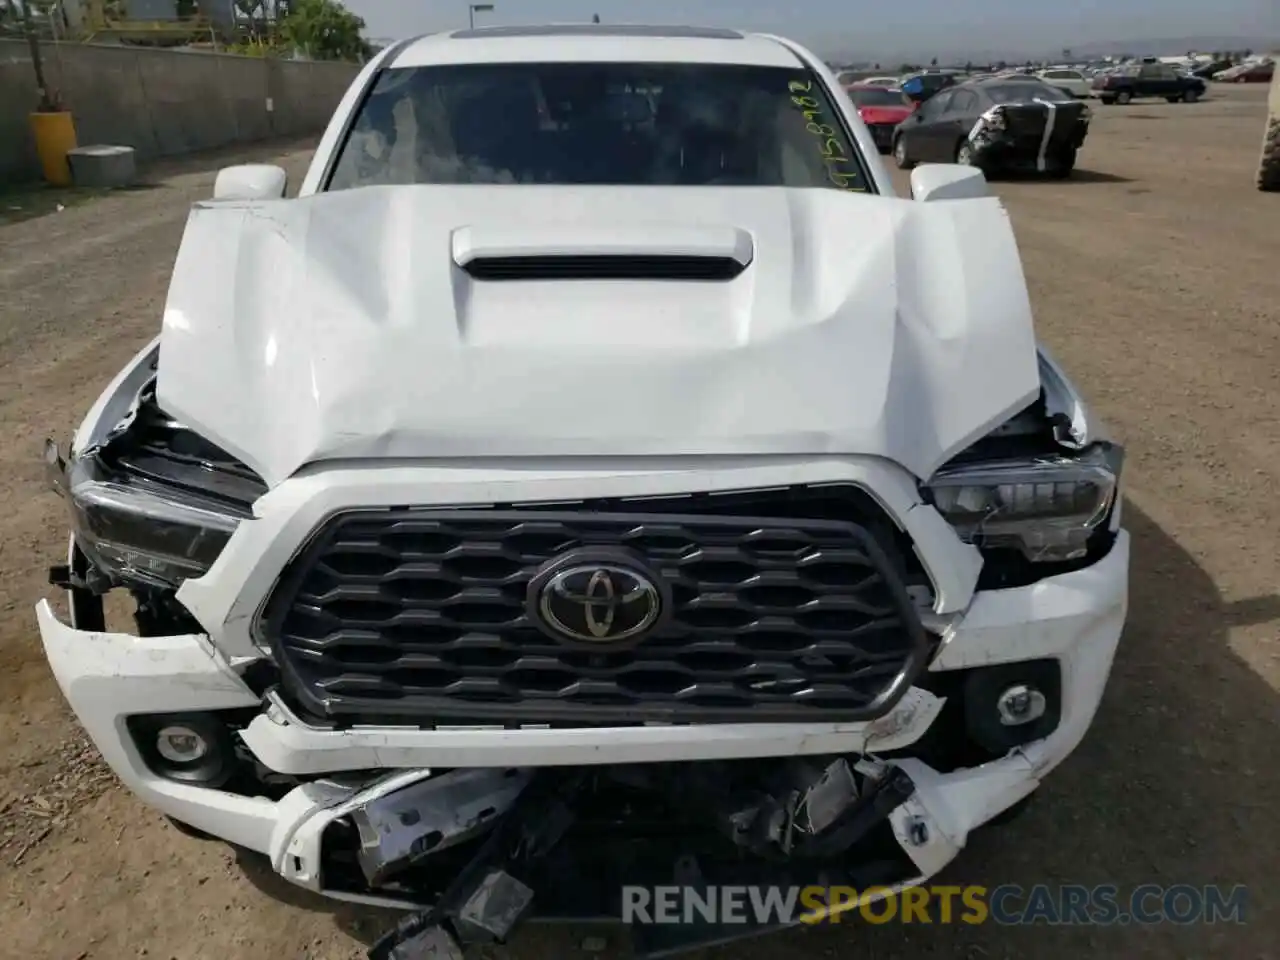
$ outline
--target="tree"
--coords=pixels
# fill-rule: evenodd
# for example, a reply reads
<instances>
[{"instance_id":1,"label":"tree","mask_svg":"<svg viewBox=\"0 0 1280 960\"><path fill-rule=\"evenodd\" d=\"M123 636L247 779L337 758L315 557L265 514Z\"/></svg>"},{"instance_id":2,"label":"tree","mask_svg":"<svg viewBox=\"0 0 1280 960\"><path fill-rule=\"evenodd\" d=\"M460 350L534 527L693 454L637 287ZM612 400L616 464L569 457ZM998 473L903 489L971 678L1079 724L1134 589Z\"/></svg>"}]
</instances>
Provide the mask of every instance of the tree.
<instances>
[{"instance_id":1,"label":"tree","mask_svg":"<svg viewBox=\"0 0 1280 960\"><path fill-rule=\"evenodd\" d=\"M296 0L289 4L289 13L279 25L280 38L287 44L315 59L361 61L371 55L371 49L360 33L365 28L365 20L347 10L336 0Z\"/></svg>"}]
</instances>

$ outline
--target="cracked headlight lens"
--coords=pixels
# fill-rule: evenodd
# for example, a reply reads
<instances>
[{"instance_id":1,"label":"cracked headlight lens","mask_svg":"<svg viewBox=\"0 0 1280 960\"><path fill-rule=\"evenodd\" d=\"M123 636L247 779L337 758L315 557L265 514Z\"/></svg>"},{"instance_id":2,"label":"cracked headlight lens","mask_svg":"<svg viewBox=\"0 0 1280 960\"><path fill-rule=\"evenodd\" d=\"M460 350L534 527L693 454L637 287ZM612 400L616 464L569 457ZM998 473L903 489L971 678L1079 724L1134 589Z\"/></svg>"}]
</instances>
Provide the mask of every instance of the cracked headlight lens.
<instances>
[{"instance_id":1,"label":"cracked headlight lens","mask_svg":"<svg viewBox=\"0 0 1280 960\"><path fill-rule=\"evenodd\" d=\"M1122 447L1099 443L1079 456L1053 456L1026 460L977 463L941 470L926 486L933 503L964 541L983 547L1019 549L1033 563L1078 559L1087 555L1089 538L1106 521L1117 495L1123 456Z\"/></svg>"},{"instance_id":2,"label":"cracked headlight lens","mask_svg":"<svg viewBox=\"0 0 1280 960\"><path fill-rule=\"evenodd\" d=\"M71 460L62 490L68 501L76 543L101 571L121 583L173 589L185 580L202 576L219 556L237 525L251 514L240 514L225 505L186 491L132 478L125 482L99 474L92 461Z\"/></svg>"}]
</instances>

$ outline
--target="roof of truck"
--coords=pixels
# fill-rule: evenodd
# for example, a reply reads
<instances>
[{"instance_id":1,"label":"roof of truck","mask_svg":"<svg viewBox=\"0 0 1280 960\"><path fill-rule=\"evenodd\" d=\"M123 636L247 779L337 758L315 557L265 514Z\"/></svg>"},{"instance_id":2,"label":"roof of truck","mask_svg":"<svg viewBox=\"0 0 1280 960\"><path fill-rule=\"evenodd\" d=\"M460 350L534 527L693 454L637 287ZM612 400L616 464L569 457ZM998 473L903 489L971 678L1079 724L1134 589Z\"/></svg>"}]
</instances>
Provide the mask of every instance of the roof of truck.
<instances>
[{"instance_id":1,"label":"roof of truck","mask_svg":"<svg viewBox=\"0 0 1280 960\"><path fill-rule=\"evenodd\" d=\"M567 24L561 25L484 27L429 35L411 40L385 64L390 67L523 62L684 62L796 68L802 64L798 56L775 37L716 28L614 24Z\"/></svg>"}]
</instances>

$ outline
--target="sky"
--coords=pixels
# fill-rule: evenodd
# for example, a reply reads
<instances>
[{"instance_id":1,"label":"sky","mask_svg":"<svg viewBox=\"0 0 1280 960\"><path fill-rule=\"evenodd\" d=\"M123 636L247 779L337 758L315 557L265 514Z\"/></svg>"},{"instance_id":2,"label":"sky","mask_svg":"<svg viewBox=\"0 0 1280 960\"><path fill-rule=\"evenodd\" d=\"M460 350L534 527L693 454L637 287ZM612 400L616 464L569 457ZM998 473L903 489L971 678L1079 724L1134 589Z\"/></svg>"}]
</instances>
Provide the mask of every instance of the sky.
<instances>
[{"instance_id":1,"label":"sky","mask_svg":"<svg viewBox=\"0 0 1280 960\"><path fill-rule=\"evenodd\" d=\"M1066 3L1047 0L796 0L526 0L493 0L495 11L475 13L476 25L491 25L589 21L595 12L606 22L728 26L784 34L810 46L824 56L878 57L882 53L949 56L988 51L1026 50L1028 55L1107 41L1205 36L1258 37L1280 40L1280 0L1076 0ZM341 0L350 9L365 18L369 36L380 40L467 26L468 0Z\"/></svg>"}]
</instances>

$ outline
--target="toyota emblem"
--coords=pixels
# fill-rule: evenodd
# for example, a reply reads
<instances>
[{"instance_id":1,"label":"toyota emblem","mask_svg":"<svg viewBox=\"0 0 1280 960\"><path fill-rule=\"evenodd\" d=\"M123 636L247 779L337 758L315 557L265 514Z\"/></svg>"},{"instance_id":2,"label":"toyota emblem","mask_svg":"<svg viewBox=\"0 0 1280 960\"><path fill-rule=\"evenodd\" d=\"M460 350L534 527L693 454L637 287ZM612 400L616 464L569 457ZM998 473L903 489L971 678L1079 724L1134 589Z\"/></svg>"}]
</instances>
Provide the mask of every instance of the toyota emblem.
<instances>
[{"instance_id":1,"label":"toyota emblem","mask_svg":"<svg viewBox=\"0 0 1280 960\"><path fill-rule=\"evenodd\" d=\"M607 645L637 638L653 629L669 610L669 601L659 577L646 571L641 563L608 555L583 552L558 558L530 581L529 606L534 620L544 631L560 639L591 645Z\"/></svg>"}]
</instances>

